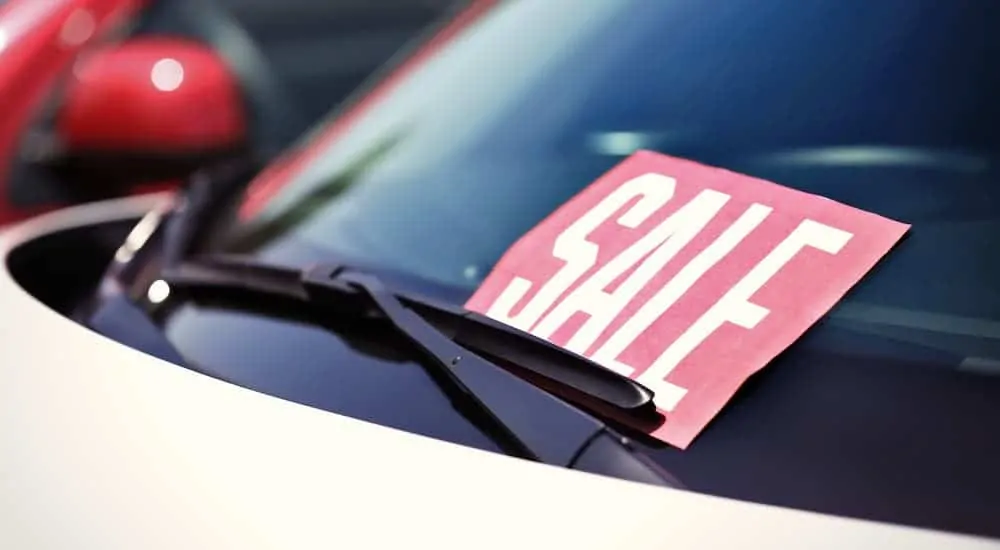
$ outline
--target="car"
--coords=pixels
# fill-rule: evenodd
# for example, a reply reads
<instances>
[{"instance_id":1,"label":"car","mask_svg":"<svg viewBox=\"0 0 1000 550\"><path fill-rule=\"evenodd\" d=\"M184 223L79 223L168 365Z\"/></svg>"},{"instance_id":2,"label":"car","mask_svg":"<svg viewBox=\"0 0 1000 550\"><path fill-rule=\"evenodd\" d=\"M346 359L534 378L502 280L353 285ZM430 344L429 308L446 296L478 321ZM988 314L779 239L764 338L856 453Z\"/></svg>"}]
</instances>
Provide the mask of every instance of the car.
<instances>
[{"instance_id":1,"label":"car","mask_svg":"<svg viewBox=\"0 0 1000 550\"><path fill-rule=\"evenodd\" d=\"M0 96L5 97L0 137L0 226L59 206L131 192L148 192L173 186L173 181L154 181L159 173L131 174L127 185L106 181L106 172L92 173L60 156L60 143L53 133L71 102L81 101L68 95L75 84L73 69L96 50L97 58L113 56L120 62L151 64L179 49L186 51L195 46L214 50L227 69L232 69L241 97L234 99L256 138L254 153L265 157L289 144L317 118L342 99L397 50L450 7L448 0L376 0L372 2L295 0L278 3L249 0L10 0L0 3ZM184 106L172 103L151 87L147 98L138 89L128 92L130 110L120 104L89 114L92 124L104 127L104 134L93 139L172 140L180 148L179 136L170 134L183 124L199 124L171 110L195 112L211 100L185 88ZM110 87L117 77L111 67L89 77L107 79ZM112 137L107 126L130 117L136 126L123 125ZM157 112L174 119L174 129L160 128ZM339 55L312 56L309 51L342 51ZM77 131L97 132L87 125ZM244 99L250 112L242 112Z\"/></svg>"},{"instance_id":2,"label":"car","mask_svg":"<svg viewBox=\"0 0 1000 550\"><path fill-rule=\"evenodd\" d=\"M437 547L708 548L1000 548L1000 479L992 460L1000 453L997 261L996 113L991 101L1000 81L993 59L1000 14L988 0L876 0L862 10L831 1L741 0L709 7L700 2L481 0L460 11L263 169L219 154L190 167L182 194L135 197L74 207L14 226L0 237L6 268L0 280L0 438L10 514L0 515L0 541L19 547L149 547L168 533L174 547L216 547L433 545ZM685 307L649 333L647 346L670 350L689 332L690 312L728 304L709 354L687 364L686 392L717 409L697 420L664 403L670 384L656 387L574 341L590 320L617 306L612 299L640 273L669 287L725 245L736 255L725 273L706 266ZM550 288L559 302L539 309L543 322L591 279L572 284L595 266L606 277L569 334L543 331L503 296ZM793 258L783 235L749 233L766 218L785 232L806 225L820 236L793 278L760 277L749 293L742 283L776 253ZM644 224L675 196L686 204L685 224ZM767 319L788 320L779 307L795 311L794 324L760 336ZM615 338L643 309L609 325L596 335ZM661 300L658 289L626 301L642 309ZM682 263L647 269L667 251ZM618 202L591 216L612 195Z\"/></svg>"}]
</instances>

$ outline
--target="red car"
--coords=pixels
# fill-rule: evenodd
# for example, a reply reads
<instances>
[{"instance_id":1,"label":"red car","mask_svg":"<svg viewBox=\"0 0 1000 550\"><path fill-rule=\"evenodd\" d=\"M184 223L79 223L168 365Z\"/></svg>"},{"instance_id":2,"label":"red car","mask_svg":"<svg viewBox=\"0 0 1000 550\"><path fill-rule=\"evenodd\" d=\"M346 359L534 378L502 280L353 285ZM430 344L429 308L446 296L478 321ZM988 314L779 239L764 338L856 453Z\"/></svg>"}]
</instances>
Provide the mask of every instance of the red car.
<instances>
[{"instance_id":1,"label":"red car","mask_svg":"<svg viewBox=\"0 0 1000 550\"><path fill-rule=\"evenodd\" d=\"M143 192L170 182L196 159L188 151L267 156L283 147L347 94L452 2L444 0L418 2L291 0L278 3L247 0L0 0L0 96L4 101L0 121L0 226L55 207L130 192Z\"/></svg>"}]
</instances>

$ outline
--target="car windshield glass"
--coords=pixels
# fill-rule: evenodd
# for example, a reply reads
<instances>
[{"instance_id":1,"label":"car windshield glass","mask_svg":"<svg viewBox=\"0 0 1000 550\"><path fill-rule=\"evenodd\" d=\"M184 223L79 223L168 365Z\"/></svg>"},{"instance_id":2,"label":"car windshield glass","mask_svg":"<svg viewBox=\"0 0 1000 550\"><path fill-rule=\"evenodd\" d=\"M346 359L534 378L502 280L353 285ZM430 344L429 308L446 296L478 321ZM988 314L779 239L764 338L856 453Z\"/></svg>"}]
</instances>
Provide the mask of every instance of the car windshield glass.
<instances>
[{"instance_id":1,"label":"car windshield glass","mask_svg":"<svg viewBox=\"0 0 1000 550\"><path fill-rule=\"evenodd\" d=\"M948 293L947 308L994 313L999 296L984 293L970 278L983 279L991 266L984 258L972 271L967 260L995 222L998 194L993 183L994 155L1000 142L999 71L1000 38L995 38L1000 9L990 0L950 1L876 0L860 8L835 1L737 0L710 7L696 0L563 2L516 0L502 3L406 76L304 166L295 168L251 219L232 223L255 238L252 243L231 241L229 247L261 246L292 236L323 248L353 255L451 284L474 288L512 241L634 149L647 148L745 172L914 224L927 249L898 257L898 265L929 262L922 252L938 254L932 268L955 283L921 298L930 308ZM891 286L904 294L915 277L905 277Z\"/></svg>"},{"instance_id":2,"label":"car windshield glass","mask_svg":"<svg viewBox=\"0 0 1000 550\"><path fill-rule=\"evenodd\" d=\"M511 0L494 4L456 35L391 76L352 107L334 115L220 213L202 246L210 250L254 254L274 260L320 262L325 254L356 258L471 294L510 245L552 211L637 149L649 149L760 177L914 225L910 235L819 324L774 365L684 453L662 452L657 459L700 490L770 502L981 531L989 514L1000 509L1000 481L990 464L1000 451L1000 284L1000 100L1000 4L992 0L814 0L663 0ZM947 501L948 518L933 515Z\"/></svg>"}]
</instances>

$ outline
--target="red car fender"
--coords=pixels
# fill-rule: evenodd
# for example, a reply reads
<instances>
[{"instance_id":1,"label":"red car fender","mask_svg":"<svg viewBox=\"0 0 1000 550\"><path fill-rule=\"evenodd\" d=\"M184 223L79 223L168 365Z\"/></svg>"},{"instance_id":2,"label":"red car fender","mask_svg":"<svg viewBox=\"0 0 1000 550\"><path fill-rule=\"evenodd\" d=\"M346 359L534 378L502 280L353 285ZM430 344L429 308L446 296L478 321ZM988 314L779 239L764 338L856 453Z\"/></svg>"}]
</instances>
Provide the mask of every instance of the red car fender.
<instances>
[{"instance_id":1,"label":"red car fender","mask_svg":"<svg viewBox=\"0 0 1000 550\"><path fill-rule=\"evenodd\" d=\"M109 30L130 19L147 4L149 0L11 0L0 9L0 95L3 99L0 115L0 226L60 205L47 205L25 209L16 209L8 200L8 174L21 136L47 96L56 79L75 59L82 49L106 34Z\"/></svg>"}]
</instances>

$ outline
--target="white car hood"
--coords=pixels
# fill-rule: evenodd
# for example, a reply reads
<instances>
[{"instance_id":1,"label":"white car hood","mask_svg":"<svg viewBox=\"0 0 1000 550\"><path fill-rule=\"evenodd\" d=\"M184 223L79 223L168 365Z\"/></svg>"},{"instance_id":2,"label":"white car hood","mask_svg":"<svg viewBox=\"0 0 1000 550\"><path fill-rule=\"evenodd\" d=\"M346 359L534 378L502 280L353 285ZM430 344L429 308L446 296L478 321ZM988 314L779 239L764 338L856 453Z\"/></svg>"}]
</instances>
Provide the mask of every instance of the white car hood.
<instances>
[{"instance_id":1,"label":"white car hood","mask_svg":"<svg viewBox=\"0 0 1000 550\"><path fill-rule=\"evenodd\" d=\"M196 374L113 342L70 322L27 296L4 269L0 271L0 549L188 549L429 548L692 549L696 548L963 549L1000 547L1000 542L808 513L647 486L531 463L433 440L287 402ZM160 195L100 203L57 212L0 233L0 254L32 236L63 227L138 215L168 197Z\"/></svg>"}]
</instances>

